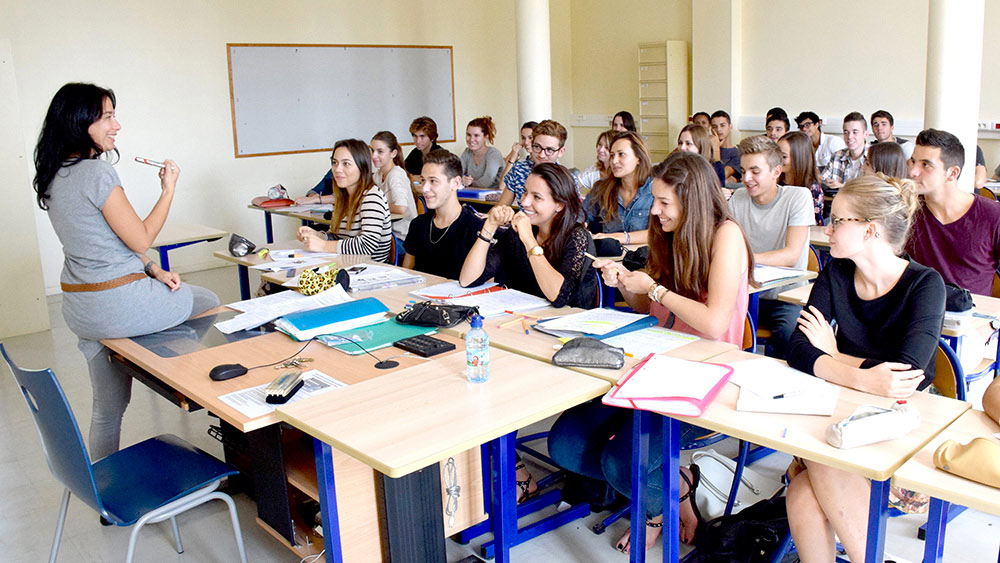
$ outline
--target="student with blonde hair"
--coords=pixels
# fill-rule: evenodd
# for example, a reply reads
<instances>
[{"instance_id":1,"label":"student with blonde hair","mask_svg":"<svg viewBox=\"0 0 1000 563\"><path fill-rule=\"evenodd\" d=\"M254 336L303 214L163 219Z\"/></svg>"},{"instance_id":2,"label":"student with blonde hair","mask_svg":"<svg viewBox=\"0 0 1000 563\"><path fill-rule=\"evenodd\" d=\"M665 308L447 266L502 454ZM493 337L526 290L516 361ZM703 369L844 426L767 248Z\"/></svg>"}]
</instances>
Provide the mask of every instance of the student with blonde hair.
<instances>
[{"instance_id":1,"label":"student with blonde hair","mask_svg":"<svg viewBox=\"0 0 1000 563\"><path fill-rule=\"evenodd\" d=\"M720 186L725 186L725 167L719 159L717 143L712 142L713 135L702 126L693 123L685 126L679 134L677 144L677 151L688 152L694 152L700 154L710 162L718 177ZM726 190L727 198L732 195L732 190Z\"/></svg>"},{"instance_id":2,"label":"student with blonde hair","mask_svg":"<svg viewBox=\"0 0 1000 563\"><path fill-rule=\"evenodd\" d=\"M472 120L468 123L466 131L466 140L467 148L460 157L463 169L463 185L480 188L494 189L498 187L504 167L503 156L497 148L491 145L494 141L496 134L496 126L490 116L484 116Z\"/></svg>"},{"instance_id":3,"label":"student with blonde hair","mask_svg":"<svg viewBox=\"0 0 1000 563\"><path fill-rule=\"evenodd\" d=\"M945 291L941 277L935 270L900 256L919 203L913 182L873 174L847 182L833 199L830 223L826 227L833 259L820 273L812 289L808 303L791 338L786 357L790 366L836 384L892 399L902 399L929 385L933 379L935 352L944 315ZM811 461L804 461L805 470L794 475L787 491L787 506L790 528L800 558L804 563L833 561L835 553L835 533L852 561L862 561L865 555L870 485L865 477Z\"/></svg>"},{"instance_id":4,"label":"student with blonde hair","mask_svg":"<svg viewBox=\"0 0 1000 563\"><path fill-rule=\"evenodd\" d=\"M597 182L606 178L610 175L610 148L613 140L617 133L613 130L607 130L598 135L596 143L596 147L597 159L595 163L581 172L577 179L579 188L582 192L591 190Z\"/></svg>"},{"instance_id":5,"label":"student with blonde hair","mask_svg":"<svg viewBox=\"0 0 1000 563\"><path fill-rule=\"evenodd\" d=\"M586 197L584 204L589 230L595 234L594 239L613 238L624 244L644 244L647 240L647 232L649 224L649 212L652 202L650 170L652 166L649 150L641 136L634 132L629 131L616 135L611 146L611 176L597 183Z\"/></svg>"}]
</instances>

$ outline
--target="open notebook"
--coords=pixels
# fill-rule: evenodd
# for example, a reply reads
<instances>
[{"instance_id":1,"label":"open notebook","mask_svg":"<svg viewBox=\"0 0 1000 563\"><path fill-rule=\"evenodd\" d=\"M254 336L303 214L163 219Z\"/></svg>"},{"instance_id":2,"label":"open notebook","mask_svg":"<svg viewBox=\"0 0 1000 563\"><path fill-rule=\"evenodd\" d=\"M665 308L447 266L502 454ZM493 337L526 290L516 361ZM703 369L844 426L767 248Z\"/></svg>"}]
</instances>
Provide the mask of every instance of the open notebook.
<instances>
[{"instance_id":1,"label":"open notebook","mask_svg":"<svg viewBox=\"0 0 1000 563\"><path fill-rule=\"evenodd\" d=\"M650 354L617 383L603 398L602 402L607 405L688 416L700 416L726 383L733 371L731 367L725 365L690 361L663 355Z\"/></svg>"}]
</instances>

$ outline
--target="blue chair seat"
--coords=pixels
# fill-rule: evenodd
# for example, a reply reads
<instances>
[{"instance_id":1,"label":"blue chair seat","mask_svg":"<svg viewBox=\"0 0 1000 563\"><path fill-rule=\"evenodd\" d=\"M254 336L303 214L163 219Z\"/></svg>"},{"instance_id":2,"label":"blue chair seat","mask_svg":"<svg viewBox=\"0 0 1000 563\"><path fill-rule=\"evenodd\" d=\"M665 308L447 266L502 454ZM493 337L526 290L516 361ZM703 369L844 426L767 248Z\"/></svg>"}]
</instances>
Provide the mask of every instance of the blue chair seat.
<instances>
[{"instance_id":1,"label":"blue chair seat","mask_svg":"<svg viewBox=\"0 0 1000 563\"><path fill-rule=\"evenodd\" d=\"M92 467L96 484L109 521L120 526L129 526L135 523L141 516L189 494L227 476L236 475L237 471L208 454L171 434L163 434L129 447L94 463ZM150 479L150 475L155 475L157 479Z\"/></svg>"}]
</instances>

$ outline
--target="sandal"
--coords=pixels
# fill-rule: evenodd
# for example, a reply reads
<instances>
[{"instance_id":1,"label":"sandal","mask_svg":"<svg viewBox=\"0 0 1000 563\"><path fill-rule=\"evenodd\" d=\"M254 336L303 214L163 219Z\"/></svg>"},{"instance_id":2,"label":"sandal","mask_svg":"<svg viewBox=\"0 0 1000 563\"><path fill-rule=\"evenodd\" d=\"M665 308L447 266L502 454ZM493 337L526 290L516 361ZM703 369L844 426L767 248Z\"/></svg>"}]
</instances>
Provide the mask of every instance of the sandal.
<instances>
[{"instance_id":1,"label":"sandal","mask_svg":"<svg viewBox=\"0 0 1000 563\"><path fill-rule=\"evenodd\" d=\"M630 547L631 530L629 529L616 546L617 550L623 553L629 553ZM657 535L661 532L657 531L662 528L663 524L662 521L658 522L654 522L647 520L645 524L647 528L651 528L655 530ZM649 541L650 533L647 529L647 544ZM654 535L653 542L655 543L656 538Z\"/></svg>"},{"instance_id":2,"label":"sandal","mask_svg":"<svg viewBox=\"0 0 1000 563\"><path fill-rule=\"evenodd\" d=\"M690 500L691 507L696 519L697 525L696 530L706 521L701 514L698 506L696 502L695 493L700 482L700 467L696 464L691 464L688 468L691 472L693 478L689 478L683 471L678 472L688 487L688 491L678 499L678 503L679 507L685 500Z\"/></svg>"},{"instance_id":3,"label":"sandal","mask_svg":"<svg viewBox=\"0 0 1000 563\"><path fill-rule=\"evenodd\" d=\"M517 486L520 491L517 501L518 504L522 503L527 500L538 494L537 483L534 491L530 490L531 483L534 481L533 477L529 471L527 480L515 480ZM527 471L525 464L519 460L515 466L515 471L523 470Z\"/></svg>"}]
</instances>

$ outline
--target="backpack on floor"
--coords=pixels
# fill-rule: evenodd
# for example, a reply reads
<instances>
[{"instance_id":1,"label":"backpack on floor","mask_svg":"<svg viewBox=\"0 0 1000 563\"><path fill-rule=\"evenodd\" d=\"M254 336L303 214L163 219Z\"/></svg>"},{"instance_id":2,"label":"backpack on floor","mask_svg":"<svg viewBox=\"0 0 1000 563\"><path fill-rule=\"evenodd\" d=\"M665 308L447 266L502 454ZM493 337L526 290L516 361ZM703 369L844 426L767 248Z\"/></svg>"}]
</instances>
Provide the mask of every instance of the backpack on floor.
<instances>
[{"instance_id":1,"label":"backpack on floor","mask_svg":"<svg viewBox=\"0 0 1000 563\"><path fill-rule=\"evenodd\" d=\"M687 563L767 563L789 530L784 495L773 498L760 501L748 507L739 513L721 517L699 525L696 531L694 543L697 551L686 559Z\"/></svg>"}]
</instances>

